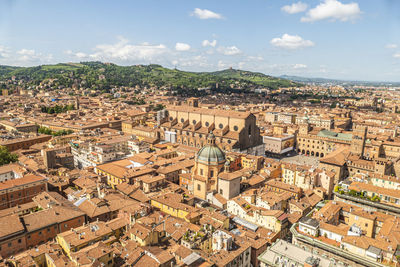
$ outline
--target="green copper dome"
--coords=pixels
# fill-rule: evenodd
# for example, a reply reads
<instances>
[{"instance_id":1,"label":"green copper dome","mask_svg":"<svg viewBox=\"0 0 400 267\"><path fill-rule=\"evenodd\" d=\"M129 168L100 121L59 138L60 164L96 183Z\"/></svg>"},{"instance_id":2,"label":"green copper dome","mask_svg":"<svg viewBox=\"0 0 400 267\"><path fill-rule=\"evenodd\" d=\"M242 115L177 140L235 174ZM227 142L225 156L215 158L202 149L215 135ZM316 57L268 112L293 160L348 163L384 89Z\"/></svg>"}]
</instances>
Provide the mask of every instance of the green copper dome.
<instances>
[{"instance_id":1,"label":"green copper dome","mask_svg":"<svg viewBox=\"0 0 400 267\"><path fill-rule=\"evenodd\" d=\"M213 146L207 145L200 149L200 150L197 155L197 160L199 161L203 161L209 163L214 163L216 164L225 161L225 155L223 151L217 146Z\"/></svg>"},{"instance_id":2,"label":"green copper dome","mask_svg":"<svg viewBox=\"0 0 400 267\"><path fill-rule=\"evenodd\" d=\"M211 132L208 137L207 143L208 144L201 148L197 154L196 160L199 161L205 162L208 164L214 164L216 165L220 163L225 161L225 154L215 143L215 137L212 132Z\"/></svg>"}]
</instances>

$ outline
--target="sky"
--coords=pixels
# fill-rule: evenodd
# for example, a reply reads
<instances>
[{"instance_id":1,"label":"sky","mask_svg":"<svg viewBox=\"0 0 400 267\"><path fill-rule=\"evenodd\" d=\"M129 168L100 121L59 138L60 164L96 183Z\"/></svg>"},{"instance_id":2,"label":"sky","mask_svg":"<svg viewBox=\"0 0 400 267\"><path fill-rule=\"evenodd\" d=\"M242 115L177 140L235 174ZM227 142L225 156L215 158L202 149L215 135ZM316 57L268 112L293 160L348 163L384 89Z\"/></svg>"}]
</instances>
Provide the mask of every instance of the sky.
<instances>
[{"instance_id":1,"label":"sky","mask_svg":"<svg viewBox=\"0 0 400 267\"><path fill-rule=\"evenodd\" d=\"M29 66L67 62L96 61L110 62L122 65L149 64L160 64L166 67L192 71L212 71L233 68L260 72L271 75L292 75L308 77L320 77L350 80L383 81L400 81L400 0L206 0L19 0L0 0L0 65Z\"/></svg>"}]
</instances>

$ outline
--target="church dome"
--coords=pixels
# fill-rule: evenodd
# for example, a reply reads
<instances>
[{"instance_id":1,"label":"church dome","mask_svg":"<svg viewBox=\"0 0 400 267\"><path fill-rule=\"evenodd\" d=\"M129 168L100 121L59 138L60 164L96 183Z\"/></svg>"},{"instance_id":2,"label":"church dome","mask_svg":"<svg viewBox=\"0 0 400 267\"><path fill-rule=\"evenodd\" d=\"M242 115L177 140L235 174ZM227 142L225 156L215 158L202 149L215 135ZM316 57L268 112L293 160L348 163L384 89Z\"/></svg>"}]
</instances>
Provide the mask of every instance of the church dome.
<instances>
[{"instance_id":1,"label":"church dome","mask_svg":"<svg viewBox=\"0 0 400 267\"><path fill-rule=\"evenodd\" d=\"M211 131L207 139L207 145L201 148L197 154L196 160L199 161L206 163L210 165L217 165L221 163L225 162L226 158L225 159L225 154L215 143L215 137Z\"/></svg>"}]
</instances>

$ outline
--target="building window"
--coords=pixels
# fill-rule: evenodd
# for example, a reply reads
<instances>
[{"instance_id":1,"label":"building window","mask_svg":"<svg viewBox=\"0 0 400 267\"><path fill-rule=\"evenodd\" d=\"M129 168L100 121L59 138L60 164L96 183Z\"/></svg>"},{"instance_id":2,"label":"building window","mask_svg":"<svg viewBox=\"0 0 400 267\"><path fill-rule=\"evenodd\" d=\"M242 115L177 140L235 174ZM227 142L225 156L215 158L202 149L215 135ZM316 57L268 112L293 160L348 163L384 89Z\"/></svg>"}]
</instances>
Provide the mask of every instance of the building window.
<instances>
[{"instance_id":1,"label":"building window","mask_svg":"<svg viewBox=\"0 0 400 267\"><path fill-rule=\"evenodd\" d=\"M12 243L10 241L8 244L8 247L11 247L12 245Z\"/></svg>"},{"instance_id":2,"label":"building window","mask_svg":"<svg viewBox=\"0 0 400 267\"><path fill-rule=\"evenodd\" d=\"M200 169L200 175L203 175L203 169Z\"/></svg>"},{"instance_id":3,"label":"building window","mask_svg":"<svg viewBox=\"0 0 400 267\"><path fill-rule=\"evenodd\" d=\"M42 235L42 232L40 230L38 234L41 235Z\"/></svg>"},{"instance_id":4,"label":"building window","mask_svg":"<svg viewBox=\"0 0 400 267\"><path fill-rule=\"evenodd\" d=\"M235 126L233 127L234 131L238 131L238 126Z\"/></svg>"},{"instance_id":5,"label":"building window","mask_svg":"<svg viewBox=\"0 0 400 267\"><path fill-rule=\"evenodd\" d=\"M208 127L209 126L209 122L205 122L205 126Z\"/></svg>"},{"instance_id":6,"label":"building window","mask_svg":"<svg viewBox=\"0 0 400 267\"><path fill-rule=\"evenodd\" d=\"M197 190L201 190L201 185L199 183L197 186Z\"/></svg>"},{"instance_id":7,"label":"building window","mask_svg":"<svg viewBox=\"0 0 400 267\"><path fill-rule=\"evenodd\" d=\"M223 194L223 190L221 188L220 190L220 194Z\"/></svg>"},{"instance_id":8,"label":"building window","mask_svg":"<svg viewBox=\"0 0 400 267\"><path fill-rule=\"evenodd\" d=\"M184 121L183 117L182 119L181 117L181 123L185 122Z\"/></svg>"},{"instance_id":9,"label":"building window","mask_svg":"<svg viewBox=\"0 0 400 267\"><path fill-rule=\"evenodd\" d=\"M194 126L196 124L196 120L194 120L192 122Z\"/></svg>"},{"instance_id":10,"label":"building window","mask_svg":"<svg viewBox=\"0 0 400 267\"><path fill-rule=\"evenodd\" d=\"M212 169L210 172L210 176L213 177L214 175L214 171Z\"/></svg>"},{"instance_id":11,"label":"building window","mask_svg":"<svg viewBox=\"0 0 400 267\"><path fill-rule=\"evenodd\" d=\"M20 239L18 239L18 243L22 243L22 240Z\"/></svg>"},{"instance_id":12,"label":"building window","mask_svg":"<svg viewBox=\"0 0 400 267\"><path fill-rule=\"evenodd\" d=\"M223 128L223 124L221 122L219 125L220 130L221 129Z\"/></svg>"}]
</instances>

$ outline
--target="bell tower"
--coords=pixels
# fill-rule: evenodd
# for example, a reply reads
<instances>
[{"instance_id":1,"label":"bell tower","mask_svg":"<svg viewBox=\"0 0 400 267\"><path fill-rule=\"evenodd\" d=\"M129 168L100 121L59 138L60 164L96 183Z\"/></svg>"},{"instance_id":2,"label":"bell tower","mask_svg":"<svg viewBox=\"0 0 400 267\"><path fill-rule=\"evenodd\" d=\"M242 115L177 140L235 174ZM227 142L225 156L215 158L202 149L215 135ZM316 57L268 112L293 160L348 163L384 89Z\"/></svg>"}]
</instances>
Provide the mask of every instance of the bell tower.
<instances>
[{"instance_id":1,"label":"bell tower","mask_svg":"<svg viewBox=\"0 0 400 267\"><path fill-rule=\"evenodd\" d=\"M365 145L367 133L367 127L365 126L355 126L357 127L353 130L353 134L351 144L351 153L352 153L361 157L362 159L364 156Z\"/></svg>"}]
</instances>

